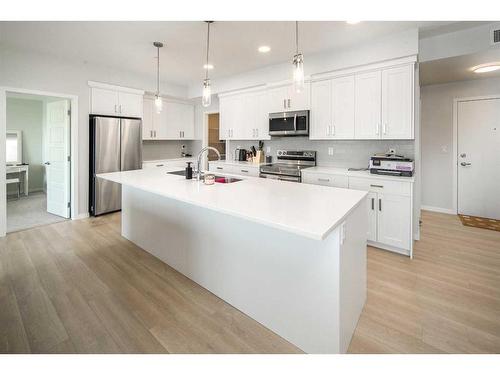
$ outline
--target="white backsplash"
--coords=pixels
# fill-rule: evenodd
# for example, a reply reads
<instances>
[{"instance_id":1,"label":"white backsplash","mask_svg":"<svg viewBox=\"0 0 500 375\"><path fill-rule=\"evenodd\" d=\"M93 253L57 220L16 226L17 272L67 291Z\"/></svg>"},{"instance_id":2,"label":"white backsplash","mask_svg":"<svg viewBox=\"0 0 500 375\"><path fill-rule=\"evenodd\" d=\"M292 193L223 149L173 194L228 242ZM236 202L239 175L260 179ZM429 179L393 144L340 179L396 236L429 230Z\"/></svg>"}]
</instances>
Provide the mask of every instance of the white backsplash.
<instances>
[{"instance_id":1,"label":"white backsplash","mask_svg":"<svg viewBox=\"0 0 500 375\"><path fill-rule=\"evenodd\" d=\"M414 159L414 140L349 140L343 141L321 140L310 140L305 137L282 137L264 141L264 150L267 155L273 155L273 162L276 161L276 150L311 150L317 152L317 165L350 168L348 167L359 168L367 167L371 156L376 153L386 152L390 149L395 149L397 154ZM252 146L258 147L258 142L254 141L229 141L229 147L228 158L234 158L234 152L237 147L248 149ZM333 154L329 156L329 148L332 148ZM266 152L269 146L271 152Z\"/></svg>"},{"instance_id":2,"label":"white backsplash","mask_svg":"<svg viewBox=\"0 0 500 375\"><path fill-rule=\"evenodd\" d=\"M181 149L182 145L186 146L184 152L191 153L194 151L193 145L195 141L183 140L166 140L162 141L158 140L150 140L146 141L143 141L143 161L154 160L160 160L165 159L178 158L182 156L181 153L183 150Z\"/></svg>"}]
</instances>

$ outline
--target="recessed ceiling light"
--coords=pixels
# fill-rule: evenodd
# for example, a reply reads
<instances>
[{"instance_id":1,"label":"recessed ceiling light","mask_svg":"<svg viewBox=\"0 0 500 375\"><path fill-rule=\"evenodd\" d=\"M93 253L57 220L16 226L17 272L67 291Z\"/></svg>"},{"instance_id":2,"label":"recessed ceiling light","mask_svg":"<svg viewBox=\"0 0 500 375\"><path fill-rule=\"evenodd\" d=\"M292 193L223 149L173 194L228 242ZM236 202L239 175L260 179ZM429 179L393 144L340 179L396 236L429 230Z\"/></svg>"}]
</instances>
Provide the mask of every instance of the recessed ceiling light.
<instances>
[{"instance_id":1,"label":"recessed ceiling light","mask_svg":"<svg viewBox=\"0 0 500 375\"><path fill-rule=\"evenodd\" d=\"M358 20L347 20L346 23L352 25L354 25L360 23L360 21Z\"/></svg>"},{"instance_id":2,"label":"recessed ceiling light","mask_svg":"<svg viewBox=\"0 0 500 375\"><path fill-rule=\"evenodd\" d=\"M270 51L272 49L268 46L260 46L258 49L258 51L262 53L266 53Z\"/></svg>"},{"instance_id":3,"label":"recessed ceiling light","mask_svg":"<svg viewBox=\"0 0 500 375\"><path fill-rule=\"evenodd\" d=\"M476 66L472 68L472 72L473 71L476 73L484 73L500 70L500 62L491 62L493 63L489 63Z\"/></svg>"},{"instance_id":4,"label":"recessed ceiling light","mask_svg":"<svg viewBox=\"0 0 500 375\"><path fill-rule=\"evenodd\" d=\"M211 70L215 67L211 64L204 64L203 69L206 69Z\"/></svg>"}]
</instances>

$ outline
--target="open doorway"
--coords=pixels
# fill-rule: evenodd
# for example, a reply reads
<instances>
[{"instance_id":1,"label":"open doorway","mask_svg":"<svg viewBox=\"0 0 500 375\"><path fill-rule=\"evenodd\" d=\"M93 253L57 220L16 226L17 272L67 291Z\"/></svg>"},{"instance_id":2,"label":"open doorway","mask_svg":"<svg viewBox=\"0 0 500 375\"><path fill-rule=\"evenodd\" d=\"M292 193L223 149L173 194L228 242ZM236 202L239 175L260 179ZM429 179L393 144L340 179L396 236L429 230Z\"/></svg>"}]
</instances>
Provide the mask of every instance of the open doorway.
<instances>
[{"instance_id":1,"label":"open doorway","mask_svg":"<svg viewBox=\"0 0 500 375\"><path fill-rule=\"evenodd\" d=\"M208 145L217 149L221 155L221 159L226 159L226 145L225 141L220 139L220 130L219 113L210 113L206 116L208 116ZM213 152L208 154L208 161L215 160L217 156Z\"/></svg>"},{"instance_id":2,"label":"open doorway","mask_svg":"<svg viewBox=\"0 0 500 375\"><path fill-rule=\"evenodd\" d=\"M70 186L70 112L71 100L64 98L41 95L7 92L5 104L6 122L5 144L6 166L6 232L13 232L68 219L70 215L70 203L71 199Z\"/></svg>"}]
</instances>

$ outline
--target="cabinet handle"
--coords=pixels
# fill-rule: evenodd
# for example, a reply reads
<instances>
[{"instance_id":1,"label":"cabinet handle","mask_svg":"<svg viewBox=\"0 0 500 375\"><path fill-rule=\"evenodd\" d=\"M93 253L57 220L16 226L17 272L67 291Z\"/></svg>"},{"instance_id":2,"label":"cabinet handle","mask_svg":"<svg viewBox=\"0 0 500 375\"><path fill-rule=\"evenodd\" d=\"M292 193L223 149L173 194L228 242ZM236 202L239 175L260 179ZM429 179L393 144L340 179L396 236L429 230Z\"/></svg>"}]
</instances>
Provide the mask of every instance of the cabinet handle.
<instances>
[{"instance_id":1,"label":"cabinet handle","mask_svg":"<svg viewBox=\"0 0 500 375\"><path fill-rule=\"evenodd\" d=\"M289 98L288 101L288 108L290 109L291 106L290 105L291 100Z\"/></svg>"},{"instance_id":2,"label":"cabinet handle","mask_svg":"<svg viewBox=\"0 0 500 375\"><path fill-rule=\"evenodd\" d=\"M381 188L385 187L382 185L378 185L370 184L370 187Z\"/></svg>"},{"instance_id":3,"label":"cabinet handle","mask_svg":"<svg viewBox=\"0 0 500 375\"><path fill-rule=\"evenodd\" d=\"M319 178L318 177L318 181L329 182L330 180L331 179Z\"/></svg>"},{"instance_id":4,"label":"cabinet handle","mask_svg":"<svg viewBox=\"0 0 500 375\"><path fill-rule=\"evenodd\" d=\"M248 170L241 169L241 172L248 173Z\"/></svg>"},{"instance_id":5,"label":"cabinet handle","mask_svg":"<svg viewBox=\"0 0 500 375\"><path fill-rule=\"evenodd\" d=\"M331 126L332 131L331 129L331 135L334 136L335 134L335 127L336 126L332 125Z\"/></svg>"},{"instance_id":6,"label":"cabinet handle","mask_svg":"<svg viewBox=\"0 0 500 375\"><path fill-rule=\"evenodd\" d=\"M379 211L382 211L382 205L380 197L379 200Z\"/></svg>"},{"instance_id":7,"label":"cabinet handle","mask_svg":"<svg viewBox=\"0 0 500 375\"><path fill-rule=\"evenodd\" d=\"M327 128L327 136L330 136L331 134L331 128L330 124Z\"/></svg>"},{"instance_id":8,"label":"cabinet handle","mask_svg":"<svg viewBox=\"0 0 500 375\"><path fill-rule=\"evenodd\" d=\"M120 103L119 108L120 115L122 112L122 106Z\"/></svg>"},{"instance_id":9,"label":"cabinet handle","mask_svg":"<svg viewBox=\"0 0 500 375\"><path fill-rule=\"evenodd\" d=\"M385 122L383 125L383 133L385 136L386 132L386 128L387 126Z\"/></svg>"},{"instance_id":10,"label":"cabinet handle","mask_svg":"<svg viewBox=\"0 0 500 375\"><path fill-rule=\"evenodd\" d=\"M258 139L259 135L259 131L258 130L260 129L255 129L256 131L256 136Z\"/></svg>"},{"instance_id":11,"label":"cabinet handle","mask_svg":"<svg viewBox=\"0 0 500 375\"><path fill-rule=\"evenodd\" d=\"M154 130L154 137L156 138L157 137L156 130Z\"/></svg>"},{"instance_id":12,"label":"cabinet handle","mask_svg":"<svg viewBox=\"0 0 500 375\"><path fill-rule=\"evenodd\" d=\"M216 167L216 169L221 170L224 168L222 167Z\"/></svg>"},{"instance_id":13,"label":"cabinet handle","mask_svg":"<svg viewBox=\"0 0 500 375\"><path fill-rule=\"evenodd\" d=\"M153 138L152 131L151 129L150 132L150 138Z\"/></svg>"},{"instance_id":14,"label":"cabinet handle","mask_svg":"<svg viewBox=\"0 0 500 375\"><path fill-rule=\"evenodd\" d=\"M286 109L286 99L283 100L284 105L284 109Z\"/></svg>"},{"instance_id":15,"label":"cabinet handle","mask_svg":"<svg viewBox=\"0 0 500 375\"><path fill-rule=\"evenodd\" d=\"M163 164L157 164L156 167L162 167L165 165Z\"/></svg>"},{"instance_id":16,"label":"cabinet handle","mask_svg":"<svg viewBox=\"0 0 500 375\"><path fill-rule=\"evenodd\" d=\"M114 112L117 113L118 113L117 109L117 105L115 103L114 108Z\"/></svg>"},{"instance_id":17,"label":"cabinet handle","mask_svg":"<svg viewBox=\"0 0 500 375\"><path fill-rule=\"evenodd\" d=\"M374 209L374 200L376 199L372 198L371 199L371 206L372 212Z\"/></svg>"},{"instance_id":18,"label":"cabinet handle","mask_svg":"<svg viewBox=\"0 0 500 375\"><path fill-rule=\"evenodd\" d=\"M377 124L375 125L376 135L379 135L379 126L380 128L379 124Z\"/></svg>"}]
</instances>

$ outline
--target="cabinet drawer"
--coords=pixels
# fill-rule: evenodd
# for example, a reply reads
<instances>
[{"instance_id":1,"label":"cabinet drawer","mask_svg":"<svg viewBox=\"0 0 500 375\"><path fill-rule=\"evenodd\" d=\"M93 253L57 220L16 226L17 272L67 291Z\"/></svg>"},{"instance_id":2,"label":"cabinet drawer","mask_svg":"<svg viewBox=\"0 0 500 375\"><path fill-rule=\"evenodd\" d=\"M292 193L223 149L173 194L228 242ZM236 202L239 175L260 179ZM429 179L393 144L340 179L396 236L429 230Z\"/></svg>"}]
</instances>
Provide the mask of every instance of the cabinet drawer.
<instances>
[{"instance_id":1,"label":"cabinet drawer","mask_svg":"<svg viewBox=\"0 0 500 375\"><path fill-rule=\"evenodd\" d=\"M348 188L348 177L340 175L332 175L321 173L304 173L302 177L302 182L312 184L328 186L343 188Z\"/></svg>"},{"instance_id":2,"label":"cabinet drawer","mask_svg":"<svg viewBox=\"0 0 500 375\"><path fill-rule=\"evenodd\" d=\"M353 177L348 177L348 185L350 189L369 191L383 193L394 194L404 196L411 196L411 183L403 181L392 181L388 180L376 179Z\"/></svg>"},{"instance_id":3,"label":"cabinet drawer","mask_svg":"<svg viewBox=\"0 0 500 375\"><path fill-rule=\"evenodd\" d=\"M259 177L259 168L253 167L247 167L233 166L233 171L232 173L244 176L245 175L251 176L254 177Z\"/></svg>"},{"instance_id":4,"label":"cabinet drawer","mask_svg":"<svg viewBox=\"0 0 500 375\"><path fill-rule=\"evenodd\" d=\"M233 170L233 166L217 163L209 163L209 170L210 172L229 173L234 173Z\"/></svg>"}]
</instances>

